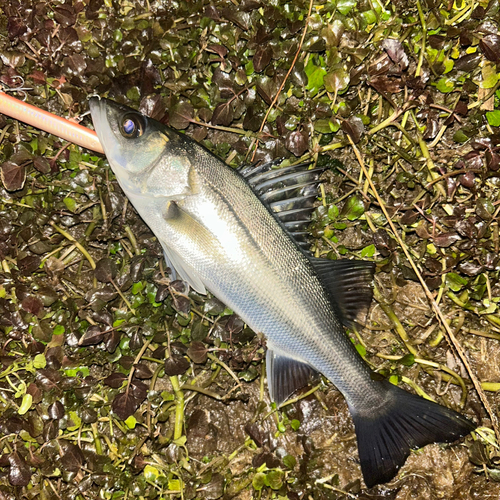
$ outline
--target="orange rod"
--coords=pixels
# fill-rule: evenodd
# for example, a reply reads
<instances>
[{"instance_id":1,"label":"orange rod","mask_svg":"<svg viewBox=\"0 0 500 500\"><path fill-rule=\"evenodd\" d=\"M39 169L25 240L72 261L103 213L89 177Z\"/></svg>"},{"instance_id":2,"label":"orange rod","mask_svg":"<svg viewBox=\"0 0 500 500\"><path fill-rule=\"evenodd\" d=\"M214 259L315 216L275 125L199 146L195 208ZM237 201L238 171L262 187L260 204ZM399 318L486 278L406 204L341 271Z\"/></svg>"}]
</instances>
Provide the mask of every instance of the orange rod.
<instances>
[{"instance_id":1,"label":"orange rod","mask_svg":"<svg viewBox=\"0 0 500 500\"><path fill-rule=\"evenodd\" d=\"M18 120L80 146L100 153L104 153L102 146L95 132L85 127L24 102L11 96L4 92L0 91L0 113L4 114Z\"/></svg>"}]
</instances>

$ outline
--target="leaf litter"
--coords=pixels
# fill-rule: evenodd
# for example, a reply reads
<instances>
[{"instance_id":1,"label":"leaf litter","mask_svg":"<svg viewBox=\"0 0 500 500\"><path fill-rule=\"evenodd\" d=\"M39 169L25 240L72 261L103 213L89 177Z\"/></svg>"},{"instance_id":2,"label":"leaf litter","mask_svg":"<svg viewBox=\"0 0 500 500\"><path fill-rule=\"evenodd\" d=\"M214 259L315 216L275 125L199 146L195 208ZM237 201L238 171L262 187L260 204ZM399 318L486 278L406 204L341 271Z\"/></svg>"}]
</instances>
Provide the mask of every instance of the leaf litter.
<instances>
[{"instance_id":1,"label":"leaf litter","mask_svg":"<svg viewBox=\"0 0 500 500\"><path fill-rule=\"evenodd\" d=\"M0 220L0 336L2 341L0 381L1 494L7 498L127 498L131 496L181 498L351 498L482 498L500 495L496 393L500 390L499 351L499 162L500 148L499 5L497 1L392 3L343 1L302 4L163 2L111 3L96 0L62 3L11 1L0 16L0 81L6 87L28 87L17 95L58 115L75 118L87 110L86 97L94 92L124 102L195 138L233 166L280 157L290 164L309 160L328 165L311 228L311 248L317 256L334 259L353 256L377 262L376 297L365 328L351 337L361 355L392 381L463 412L483 426L458 446L431 445L411 456L396 480L367 492L361 482L352 423L341 394L323 380L277 412L269 407L262 366L265 342L220 302L191 292L180 282L169 282L160 245L124 198L104 158L0 116L1 215ZM465 356L467 367L446 340L450 332ZM422 287L422 281L432 295L433 307ZM471 380L490 409L487 413Z\"/></svg>"}]
</instances>

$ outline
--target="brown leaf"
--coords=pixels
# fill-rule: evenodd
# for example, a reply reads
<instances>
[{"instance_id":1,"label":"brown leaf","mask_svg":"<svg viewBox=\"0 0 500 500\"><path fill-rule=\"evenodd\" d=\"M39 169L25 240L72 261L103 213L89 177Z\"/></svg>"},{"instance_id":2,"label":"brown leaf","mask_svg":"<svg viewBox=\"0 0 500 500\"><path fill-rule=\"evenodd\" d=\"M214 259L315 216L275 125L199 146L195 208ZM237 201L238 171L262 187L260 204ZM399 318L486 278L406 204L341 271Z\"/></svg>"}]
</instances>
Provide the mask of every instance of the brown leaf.
<instances>
[{"instance_id":1,"label":"brown leaf","mask_svg":"<svg viewBox=\"0 0 500 500\"><path fill-rule=\"evenodd\" d=\"M79 346L83 346L96 345L103 341L105 333L101 331L100 327L97 325L91 325L80 339L78 343Z\"/></svg>"},{"instance_id":2,"label":"brown leaf","mask_svg":"<svg viewBox=\"0 0 500 500\"><path fill-rule=\"evenodd\" d=\"M146 364L142 363L138 363L135 367L134 376L138 378L139 379L148 379L152 378L153 374L151 370Z\"/></svg>"},{"instance_id":3,"label":"brown leaf","mask_svg":"<svg viewBox=\"0 0 500 500\"><path fill-rule=\"evenodd\" d=\"M233 122L234 114L232 104L230 101L218 104L213 113L211 121L213 125L217 125L228 126Z\"/></svg>"},{"instance_id":4,"label":"brown leaf","mask_svg":"<svg viewBox=\"0 0 500 500\"><path fill-rule=\"evenodd\" d=\"M271 60L273 52L271 47L268 45L265 46L259 45L253 57L253 63L255 72L259 73L266 68Z\"/></svg>"},{"instance_id":5,"label":"brown leaf","mask_svg":"<svg viewBox=\"0 0 500 500\"><path fill-rule=\"evenodd\" d=\"M482 51L487 59L491 61L496 63L500 62L500 36L496 34L490 34L482 38L479 44Z\"/></svg>"},{"instance_id":6,"label":"brown leaf","mask_svg":"<svg viewBox=\"0 0 500 500\"><path fill-rule=\"evenodd\" d=\"M26 178L26 170L24 166L8 161L2 164L0 168L0 176L6 190L9 191L14 191L21 190L24 186Z\"/></svg>"},{"instance_id":7,"label":"brown leaf","mask_svg":"<svg viewBox=\"0 0 500 500\"><path fill-rule=\"evenodd\" d=\"M181 355L172 353L170 357L165 360L165 373L169 376L181 375L188 369L190 365L188 361Z\"/></svg>"},{"instance_id":8,"label":"brown leaf","mask_svg":"<svg viewBox=\"0 0 500 500\"><path fill-rule=\"evenodd\" d=\"M186 129L188 127L192 120L194 112L193 106L189 103L185 102L182 102L177 104L170 109L169 116L169 124L174 128L180 130Z\"/></svg>"},{"instance_id":9,"label":"brown leaf","mask_svg":"<svg viewBox=\"0 0 500 500\"><path fill-rule=\"evenodd\" d=\"M443 233L433 238L433 241L436 246L439 247L445 248L450 246L460 240L462 238L455 232L449 232L447 233Z\"/></svg>"},{"instance_id":10,"label":"brown leaf","mask_svg":"<svg viewBox=\"0 0 500 500\"><path fill-rule=\"evenodd\" d=\"M37 298L32 296L28 296L23 299L21 303L21 306L23 310L37 316L43 308L43 305L40 299Z\"/></svg>"},{"instance_id":11,"label":"brown leaf","mask_svg":"<svg viewBox=\"0 0 500 500\"><path fill-rule=\"evenodd\" d=\"M7 457L10 465L9 476L9 481L11 485L16 486L27 486L30 481L32 473L30 468L23 457L15 451Z\"/></svg>"},{"instance_id":12,"label":"brown leaf","mask_svg":"<svg viewBox=\"0 0 500 500\"><path fill-rule=\"evenodd\" d=\"M121 420L125 420L129 417L135 413L139 406L139 404L136 399L132 394L130 390L125 392L117 395L114 399L111 406L113 411Z\"/></svg>"},{"instance_id":13,"label":"brown leaf","mask_svg":"<svg viewBox=\"0 0 500 500\"><path fill-rule=\"evenodd\" d=\"M382 47L386 52L389 57L394 64L398 66L399 70L401 71L405 70L408 66L409 62L408 57L405 52L403 46L399 40L390 38L392 39L387 39L382 42Z\"/></svg>"},{"instance_id":14,"label":"brown leaf","mask_svg":"<svg viewBox=\"0 0 500 500\"><path fill-rule=\"evenodd\" d=\"M190 358L194 363L198 364L202 364L206 362L207 358L207 348L202 342L196 341L191 343L190 347L188 349L187 353Z\"/></svg>"},{"instance_id":15,"label":"brown leaf","mask_svg":"<svg viewBox=\"0 0 500 500\"><path fill-rule=\"evenodd\" d=\"M119 372L115 372L110 375L103 380L104 384L105 384L110 387L116 389L121 387L123 383L123 381L128 377L124 374Z\"/></svg>"},{"instance_id":16,"label":"brown leaf","mask_svg":"<svg viewBox=\"0 0 500 500\"><path fill-rule=\"evenodd\" d=\"M343 131L350 136L352 140L355 144L360 141L361 137L364 133L364 126L362 121L359 117L353 116L347 120L343 121L341 126Z\"/></svg>"},{"instance_id":17,"label":"brown leaf","mask_svg":"<svg viewBox=\"0 0 500 500\"><path fill-rule=\"evenodd\" d=\"M94 274L97 280L104 283L110 283L116 276L117 272L117 268L115 263L111 259L107 258L103 258L97 262L96 267L94 271Z\"/></svg>"},{"instance_id":18,"label":"brown leaf","mask_svg":"<svg viewBox=\"0 0 500 500\"><path fill-rule=\"evenodd\" d=\"M296 130L290 133L286 138L285 143L285 147L296 156L299 157L304 154L308 147L308 143L307 139L302 132Z\"/></svg>"}]
</instances>

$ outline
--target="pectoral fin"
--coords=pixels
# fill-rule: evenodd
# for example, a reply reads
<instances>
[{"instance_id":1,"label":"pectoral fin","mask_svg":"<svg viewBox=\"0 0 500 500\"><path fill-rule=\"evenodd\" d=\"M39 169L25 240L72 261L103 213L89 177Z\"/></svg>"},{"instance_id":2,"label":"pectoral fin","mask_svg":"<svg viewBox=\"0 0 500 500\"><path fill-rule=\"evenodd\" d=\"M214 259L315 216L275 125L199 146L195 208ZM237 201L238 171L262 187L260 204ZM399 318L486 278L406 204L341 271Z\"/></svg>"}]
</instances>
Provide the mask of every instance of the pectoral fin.
<instances>
[{"instance_id":1,"label":"pectoral fin","mask_svg":"<svg viewBox=\"0 0 500 500\"><path fill-rule=\"evenodd\" d=\"M205 287L197 272L176 252L164 241L160 240L164 251L165 259L172 271L174 280L177 273L180 278L186 282L197 292L201 294L206 294L207 292ZM174 202L169 202L164 213L164 219L171 224L175 221L179 228L192 226L195 221L191 218Z\"/></svg>"},{"instance_id":2,"label":"pectoral fin","mask_svg":"<svg viewBox=\"0 0 500 500\"><path fill-rule=\"evenodd\" d=\"M288 357L273 349L268 349L266 356L266 372L271 400L275 402L278 406L297 390L306 386L318 373L309 365Z\"/></svg>"}]
</instances>

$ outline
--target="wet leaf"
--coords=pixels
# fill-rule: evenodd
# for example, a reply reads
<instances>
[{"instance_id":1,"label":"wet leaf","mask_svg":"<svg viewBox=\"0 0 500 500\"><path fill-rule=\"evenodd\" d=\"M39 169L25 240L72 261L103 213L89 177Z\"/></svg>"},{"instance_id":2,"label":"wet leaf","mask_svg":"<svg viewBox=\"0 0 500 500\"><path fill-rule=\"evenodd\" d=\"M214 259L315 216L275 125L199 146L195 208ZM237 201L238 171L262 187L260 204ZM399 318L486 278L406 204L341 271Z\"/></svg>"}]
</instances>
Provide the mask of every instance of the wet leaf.
<instances>
[{"instance_id":1,"label":"wet leaf","mask_svg":"<svg viewBox=\"0 0 500 500\"><path fill-rule=\"evenodd\" d=\"M123 383L125 379L126 381L127 377L124 373L115 372L110 375L103 380L104 384L105 384L110 387L115 389L120 388L123 384Z\"/></svg>"},{"instance_id":2,"label":"wet leaf","mask_svg":"<svg viewBox=\"0 0 500 500\"><path fill-rule=\"evenodd\" d=\"M101 328L97 325L91 325L80 339L78 343L80 347L83 346L96 345L100 343L104 340L105 333L101 331Z\"/></svg>"},{"instance_id":3,"label":"wet leaf","mask_svg":"<svg viewBox=\"0 0 500 500\"><path fill-rule=\"evenodd\" d=\"M150 379L153 375L153 373L149 367L143 363L139 363L135 365L135 367L134 376L138 378L139 379Z\"/></svg>"},{"instance_id":4,"label":"wet leaf","mask_svg":"<svg viewBox=\"0 0 500 500\"><path fill-rule=\"evenodd\" d=\"M234 118L234 113L232 103L229 101L222 103L218 104L213 113L212 118L212 124L216 125L229 126L232 122Z\"/></svg>"},{"instance_id":5,"label":"wet leaf","mask_svg":"<svg viewBox=\"0 0 500 500\"><path fill-rule=\"evenodd\" d=\"M363 200L357 195L351 195L348 199L344 205L340 213L340 218L346 218L351 221L357 220L364 214L365 208Z\"/></svg>"},{"instance_id":6,"label":"wet leaf","mask_svg":"<svg viewBox=\"0 0 500 500\"><path fill-rule=\"evenodd\" d=\"M481 39L479 45L482 51L488 60L496 63L500 62L500 36L496 34L489 34Z\"/></svg>"},{"instance_id":7,"label":"wet leaf","mask_svg":"<svg viewBox=\"0 0 500 500\"><path fill-rule=\"evenodd\" d=\"M130 391L125 392L117 395L114 399L111 406L114 413L123 421L135 413L138 408L140 404Z\"/></svg>"},{"instance_id":8,"label":"wet leaf","mask_svg":"<svg viewBox=\"0 0 500 500\"><path fill-rule=\"evenodd\" d=\"M36 297L31 296L27 296L29 297L24 298L21 303L21 306L25 311L30 313L36 316L43 310L43 305L41 301L41 300Z\"/></svg>"},{"instance_id":9,"label":"wet leaf","mask_svg":"<svg viewBox=\"0 0 500 500\"><path fill-rule=\"evenodd\" d=\"M457 233L453 232L449 232L447 233L443 233L433 238L433 241L436 246L444 248L448 247L455 243L461 239L459 235Z\"/></svg>"},{"instance_id":10,"label":"wet leaf","mask_svg":"<svg viewBox=\"0 0 500 500\"><path fill-rule=\"evenodd\" d=\"M65 410L63 405L60 401L56 401L48 407L47 411L49 418L56 420L59 420L64 417L65 413Z\"/></svg>"},{"instance_id":11,"label":"wet leaf","mask_svg":"<svg viewBox=\"0 0 500 500\"><path fill-rule=\"evenodd\" d=\"M193 119L194 111L193 106L189 103L185 102L181 102L170 109L169 114L169 124L174 128L180 130L186 129L189 125Z\"/></svg>"},{"instance_id":12,"label":"wet leaf","mask_svg":"<svg viewBox=\"0 0 500 500\"><path fill-rule=\"evenodd\" d=\"M10 465L9 474L9 481L12 486L18 486L23 487L28 485L30 481L32 475L31 470L29 466L26 462L24 458L16 451L15 451L9 455L8 460Z\"/></svg>"},{"instance_id":13,"label":"wet leaf","mask_svg":"<svg viewBox=\"0 0 500 500\"><path fill-rule=\"evenodd\" d=\"M77 473L79 472L84 462L84 456L80 448L77 446L75 444L63 441L62 444L63 454L61 458L61 464L64 469L70 472Z\"/></svg>"},{"instance_id":14,"label":"wet leaf","mask_svg":"<svg viewBox=\"0 0 500 500\"><path fill-rule=\"evenodd\" d=\"M287 137L285 143L286 148L296 156L299 157L303 155L308 148L308 144L307 139L302 132L298 131L292 131Z\"/></svg>"},{"instance_id":15,"label":"wet leaf","mask_svg":"<svg viewBox=\"0 0 500 500\"><path fill-rule=\"evenodd\" d=\"M450 272L446 274L446 284L452 291L457 292L461 290L462 288L468 284L468 280L464 278L458 274L456 273Z\"/></svg>"},{"instance_id":16,"label":"wet leaf","mask_svg":"<svg viewBox=\"0 0 500 500\"><path fill-rule=\"evenodd\" d=\"M14 191L21 190L24 186L26 179L26 170L23 165L19 165L10 161L8 161L3 163L0 167L0 175L2 182L4 186L7 191Z\"/></svg>"},{"instance_id":17,"label":"wet leaf","mask_svg":"<svg viewBox=\"0 0 500 500\"><path fill-rule=\"evenodd\" d=\"M407 55L404 50L403 46L399 40L395 39L385 39L382 43L382 47L386 52L389 57L394 64L398 66L399 71L403 71L407 68L409 64L409 60Z\"/></svg>"},{"instance_id":18,"label":"wet leaf","mask_svg":"<svg viewBox=\"0 0 500 500\"><path fill-rule=\"evenodd\" d=\"M256 73L260 73L264 69L266 68L271 60L272 54L272 48L267 45L265 46L259 46L256 51L253 57L253 61L254 69Z\"/></svg>"},{"instance_id":19,"label":"wet leaf","mask_svg":"<svg viewBox=\"0 0 500 500\"><path fill-rule=\"evenodd\" d=\"M170 357L165 360L165 373L169 376L181 375L188 369L190 365L188 361L181 355L172 353Z\"/></svg>"},{"instance_id":20,"label":"wet leaf","mask_svg":"<svg viewBox=\"0 0 500 500\"><path fill-rule=\"evenodd\" d=\"M194 363L201 364L205 363L207 359L207 349L205 345L201 342L196 341L191 343L190 347L188 349L187 353L190 358Z\"/></svg>"},{"instance_id":21,"label":"wet leaf","mask_svg":"<svg viewBox=\"0 0 500 500\"><path fill-rule=\"evenodd\" d=\"M96 269L94 270L94 274L97 280L104 283L110 283L116 276L117 272L117 268L115 263L109 258L103 258L96 263Z\"/></svg>"},{"instance_id":22,"label":"wet leaf","mask_svg":"<svg viewBox=\"0 0 500 500\"><path fill-rule=\"evenodd\" d=\"M491 220L495 210L494 206L490 199L486 198L479 198L476 202L476 214L484 220Z\"/></svg>"},{"instance_id":23,"label":"wet leaf","mask_svg":"<svg viewBox=\"0 0 500 500\"><path fill-rule=\"evenodd\" d=\"M343 121L341 126L343 131L351 137L352 141L356 144L360 141L361 138L364 133L364 126L362 121L358 116L353 116L347 120Z\"/></svg>"},{"instance_id":24,"label":"wet leaf","mask_svg":"<svg viewBox=\"0 0 500 500\"><path fill-rule=\"evenodd\" d=\"M328 92L338 92L344 90L349 84L350 78L346 71L341 67L329 73L324 76L324 86Z\"/></svg>"}]
</instances>

